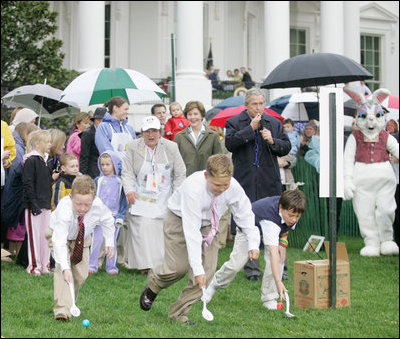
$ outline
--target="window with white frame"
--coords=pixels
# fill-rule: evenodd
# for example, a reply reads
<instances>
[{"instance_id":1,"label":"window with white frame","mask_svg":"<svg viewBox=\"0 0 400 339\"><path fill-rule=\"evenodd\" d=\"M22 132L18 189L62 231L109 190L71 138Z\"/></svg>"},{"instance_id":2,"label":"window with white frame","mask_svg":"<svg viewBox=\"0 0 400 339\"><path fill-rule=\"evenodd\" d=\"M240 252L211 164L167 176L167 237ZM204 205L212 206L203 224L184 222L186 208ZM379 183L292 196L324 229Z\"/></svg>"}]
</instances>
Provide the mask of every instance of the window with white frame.
<instances>
[{"instance_id":1,"label":"window with white frame","mask_svg":"<svg viewBox=\"0 0 400 339\"><path fill-rule=\"evenodd\" d=\"M304 54L306 53L306 30L302 29L295 29L291 28L290 31L290 57L293 57L297 55Z\"/></svg>"},{"instance_id":2,"label":"window with white frame","mask_svg":"<svg viewBox=\"0 0 400 339\"><path fill-rule=\"evenodd\" d=\"M360 48L361 56L361 63L373 76L373 78L369 80L366 80L366 83L372 92L380 87L381 80L381 39L379 36L367 35L361 35Z\"/></svg>"}]
</instances>

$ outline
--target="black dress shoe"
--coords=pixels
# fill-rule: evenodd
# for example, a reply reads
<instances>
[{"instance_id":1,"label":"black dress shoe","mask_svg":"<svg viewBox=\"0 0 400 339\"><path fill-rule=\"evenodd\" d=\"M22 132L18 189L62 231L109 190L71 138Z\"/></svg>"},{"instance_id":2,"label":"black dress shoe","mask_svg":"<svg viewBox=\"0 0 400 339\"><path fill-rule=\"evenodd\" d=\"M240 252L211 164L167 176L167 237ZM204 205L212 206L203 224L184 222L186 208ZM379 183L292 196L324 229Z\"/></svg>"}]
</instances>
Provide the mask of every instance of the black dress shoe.
<instances>
[{"instance_id":1,"label":"black dress shoe","mask_svg":"<svg viewBox=\"0 0 400 339\"><path fill-rule=\"evenodd\" d=\"M259 281L260 277L258 276L250 276L249 275L248 280L253 281Z\"/></svg>"},{"instance_id":2,"label":"black dress shoe","mask_svg":"<svg viewBox=\"0 0 400 339\"><path fill-rule=\"evenodd\" d=\"M140 297L140 305L141 309L145 311L149 311L150 310L155 299L157 295L157 294L153 292L150 288L146 286L142 293Z\"/></svg>"}]
</instances>

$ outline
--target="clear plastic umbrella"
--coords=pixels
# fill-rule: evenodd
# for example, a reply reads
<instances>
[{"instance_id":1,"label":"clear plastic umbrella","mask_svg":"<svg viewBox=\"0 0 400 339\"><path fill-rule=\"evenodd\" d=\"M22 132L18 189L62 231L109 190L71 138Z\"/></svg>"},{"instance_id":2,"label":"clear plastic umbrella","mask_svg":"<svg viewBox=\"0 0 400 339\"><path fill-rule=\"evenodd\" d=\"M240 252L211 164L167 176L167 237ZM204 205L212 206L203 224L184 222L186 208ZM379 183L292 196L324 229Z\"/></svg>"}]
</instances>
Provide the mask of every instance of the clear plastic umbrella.
<instances>
[{"instance_id":1,"label":"clear plastic umbrella","mask_svg":"<svg viewBox=\"0 0 400 339\"><path fill-rule=\"evenodd\" d=\"M46 84L39 84L21 86L8 93L1 98L3 104L9 107L22 107L29 108L39 114L39 120L41 117L50 118L56 118L69 113L77 113L80 111L80 107L75 103L70 101L64 102L60 102L62 91Z\"/></svg>"}]
</instances>

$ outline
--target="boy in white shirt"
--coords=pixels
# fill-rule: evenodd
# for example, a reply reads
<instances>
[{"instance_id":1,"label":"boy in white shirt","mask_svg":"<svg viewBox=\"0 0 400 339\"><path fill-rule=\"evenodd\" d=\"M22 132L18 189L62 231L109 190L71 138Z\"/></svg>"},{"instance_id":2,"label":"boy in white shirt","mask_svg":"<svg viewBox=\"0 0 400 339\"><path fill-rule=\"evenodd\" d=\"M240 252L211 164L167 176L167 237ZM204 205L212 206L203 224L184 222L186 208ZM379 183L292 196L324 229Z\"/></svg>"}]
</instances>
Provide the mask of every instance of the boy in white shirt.
<instances>
[{"instance_id":1,"label":"boy in white shirt","mask_svg":"<svg viewBox=\"0 0 400 339\"><path fill-rule=\"evenodd\" d=\"M76 178L72 185L71 194L61 199L56 208L51 215L49 227L46 230L46 238L56 263L56 269L54 273L54 299L55 305L53 310L56 320L68 320L71 316L70 310L72 303L69 284L74 284L75 298L76 301L80 289L88 277L89 251L89 247L92 241L90 235L97 224L102 224L107 256L112 259L114 252L114 219L111 212L96 195L96 187L92 178L87 175L83 175ZM81 244L80 252L83 254L78 256L76 243ZM82 245L79 239L81 231L83 234Z\"/></svg>"},{"instance_id":2,"label":"boy in white shirt","mask_svg":"<svg viewBox=\"0 0 400 339\"><path fill-rule=\"evenodd\" d=\"M164 262L156 268L149 271L147 284L140 297L140 306L144 311L149 311L158 293L181 279L189 272L189 281L176 302L171 306L168 318L189 325L196 325L186 317L192 305L202 297L202 287L206 286L216 270L219 246L217 240L212 241L218 230L219 217L230 207L234 219L245 235L248 241L248 254L250 259L257 259L259 254L258 248L260 240L259 232L255 225L254 214L251 209L251 204L240 184L233 177L233 165L231 160L226 154L217 154L209 157L205 171L198 171L189 176L168 200L168 211L164 220L165 251Z\"/></svg>"},{"instance_id":3,"label":"boy in white shirt","mask_svg":"<svg viewBox=\"0 0 400 339\"><path fill-rule=\"evenodd\" d=\"M264 255L265 263L265 267L261 290L261 298L264 307L270 310L277 310L277 298L285 299L284 294L287 290L282 281L282 277L283 267L286 256L286 252L288 232L294 230L298 221L305 210L306 206L306 198L304 193L297 189L284 191L281 196L266 197L258 200L252 203L252 209L255 215L256 224L262 228L263 240L265 247ZM217 289L227 288L234 279L237 273L242 269L246 262L245 253L247 243L245 238L239 232L235 238L235 243L229 260L223 264L221 268L217 271L207 289L205 295L206 302L210 302Z\"/></svg>"}]
</instances>

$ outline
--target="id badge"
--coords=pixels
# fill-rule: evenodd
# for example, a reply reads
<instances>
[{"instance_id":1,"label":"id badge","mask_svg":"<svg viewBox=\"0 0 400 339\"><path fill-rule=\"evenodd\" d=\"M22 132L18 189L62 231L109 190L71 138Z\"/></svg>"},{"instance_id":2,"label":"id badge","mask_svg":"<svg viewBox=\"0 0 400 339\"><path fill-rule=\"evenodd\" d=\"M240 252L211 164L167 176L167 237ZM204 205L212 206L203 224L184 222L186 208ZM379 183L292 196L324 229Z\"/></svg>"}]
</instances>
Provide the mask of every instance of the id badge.
<instances>
[{"instance_id":1,"label":"id badge","mask_svg":"<svg viewBox=\"0 0 400 339\"><path fill-rule=\"evenodd\" d=\"M147 175L146 186L146 190L152 192L158 192L158 177L157 173L155 174L149 174Z\"/></svg>"}]
</instances>

